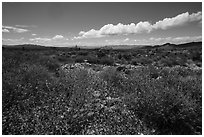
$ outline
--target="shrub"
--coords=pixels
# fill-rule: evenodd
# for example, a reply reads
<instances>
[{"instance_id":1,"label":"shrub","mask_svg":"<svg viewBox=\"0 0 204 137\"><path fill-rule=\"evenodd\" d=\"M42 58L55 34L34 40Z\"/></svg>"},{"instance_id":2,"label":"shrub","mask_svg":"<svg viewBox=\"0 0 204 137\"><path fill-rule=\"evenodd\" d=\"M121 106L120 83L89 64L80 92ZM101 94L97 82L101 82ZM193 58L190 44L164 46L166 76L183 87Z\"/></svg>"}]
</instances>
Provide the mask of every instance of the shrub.
<instances>
[{"instance_id":1,"label":"shrub","mask_svg":"<svg viewBox=\"0 0 204 137\"><path fill-rule=\"evenodd\" d=\"M87 51L80 51L79 50L78 55L85 56L86 56L90 53Z\"/></svg>"},{"instance_id":2,"label":"shrub","mask_svg":"<svg viewBox=\"0 0 204 137\"><path fill-rule=\"evenodd\" d=\"M148 58L142 57L134 59L131 61L131 64L136 65L142 64L143 65L148 65L152 63L152 60Z\"/></svg>"},{"instance_id":3,"label":"shrub","mask_svg":"<svg viewBox=\"0 0 204 137\"><path fill-rule=\"evenodd\" d=\"M118 59L122 59L122 54L120 52L118 55Z\"/></svg>"},{"instance_id":4,"label":"shrub","mask_svg":"<svg viewBox=\"0 0 204 137\"><path fill-rule=\"evenodd\" d=\"M3 94L2 92L3 99L2 104L3 112L2 116L4 120L2 124L3 124L2 133L5 134L52 134L50 133L57 134L61 133L60 131L54 130L49 126L54 125L59 125L61 124L60 128L65 129L63 128L64 124L62 124L60 119L56 119L56 114L61 115L61 112L66 110L69 100L66 100L69 91L65 84L61 81L53 77L52 75L44 66L33 64L22 63L16 71L19 73L14 72L15 76L10 79L10 74L9 76L7 72L4 76L3 87ZM46 120L46 118L50 118L53 120Z\"/></svg>"},{"instance_id":5,"label":"shrub","mask_svg":"<svg viewBox=\"0 0 204 137\"><path fill-rule=\"evenodd\" d=\"M127 99L130 100L126 103L131 105L128 106L137 114L140 119L146 123L149 128L156 130L156 134L196 134L198 131L199 135L201 132L200 128L201 126L198 121L200 121L201 115L201 109L200 107L201 105L198 100L199 96L201 96L201 81L197 83L193 86L193 85L189 83L189 88L184 88L187 83L181 81L177 79L172 75L167 75L166 79L156 80L150 79L143 77L142 81L140 77L135 76L131 78L137 83L136 91L132 95L133 99ZM197 94L198 99L193 99L191 93L194 90ZM196 87L196 91L191 87ZM195 128L197 124L199 128ZM195 103L195 100L199 102ZM194 118L194 121L190 120Z\"/></svg>"},{"instance_id":6,"label":"shrub","mask_svg":"<svg viewBox=\"0 0 204 137\"><path fill-rule=\"evenodd\" d=\"M75 60L75 62L80 63L84 62L85 57L83 56L77 56Z\"/></svg>"},{"instance_id":7,"label":"shrub","mask_svg":"<svg viewBox=\"0 0 204 137\"><path fill-rule=\"evenodd\" d=\"M47 69L53 72L56 72L59 67L60 67L60 63L56 60L48 56L49 57L40 57L40 58L37 63L39 63L41 65L47 67L45 68L49 68Z\"/></svg>"},{"instance_id":8,"label":"shrub","mask_svg":"<svg viewBox=\"0 0 204 137\"><path fill-rule=\"evenodd\" d=\"M100 58L107 56L105 55L107 54L103 51L98 51L97 53L97 57Z\"/></svg>"},{"instance_id":9,"label":"shrub","mask_svg":"<svg viewBox=\"0 0 204 137\"><path fill-rule=\"evenodd\" d=\"M132 55L130 54L123 54L123 56L122 54L123 58L129 61L132 59Z\"/></svg>"},{"instance_id":10,"label":"shrub","mask_svg":"<svg viewBox=\"0 0 204 137\"><path fill-rule=\"evenodd\" d=\"M140 63L139 59L133 59L131 62L131 64L135 65L139 65Z\"/></svg>"},{"instance_id":11,"label":"shrub","mask_svg":"<svg viewBox=\"0 0 204 137\"><path fill-rule=\"evenodd\" d=\"M65 62L69 59L65 56L58 56L57 59L61 62Z\"/></svg>"},{"instance_id":12,"label":"shrub","mask_svg":"<svg viewBox=\"0 0 204 137\"><path fill-rule=\"evenodd\" d=\"M85 58L88 60L88 63L97 64L98 62L98 61L97 57L90 55Z\"/></svg>"},{"instance_id":13,"label":"shrub","mask_svg":"<svg viewBox=\"0 0 204 137\"><path fill-rule=\"evenodd\" d=\"M114 59L110 57L104 57L100 59L99 62L100 64L107 65L113 65L114 63Z\"/></svg>"}]
</instances>

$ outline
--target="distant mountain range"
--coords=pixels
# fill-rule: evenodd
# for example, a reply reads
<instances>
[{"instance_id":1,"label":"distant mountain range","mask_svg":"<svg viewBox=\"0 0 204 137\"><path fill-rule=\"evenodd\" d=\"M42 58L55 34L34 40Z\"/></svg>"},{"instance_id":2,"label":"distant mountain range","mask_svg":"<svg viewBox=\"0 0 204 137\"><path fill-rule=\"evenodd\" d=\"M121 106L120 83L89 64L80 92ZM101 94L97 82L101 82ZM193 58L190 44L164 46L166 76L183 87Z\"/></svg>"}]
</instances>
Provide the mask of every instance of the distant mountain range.
<instances>
[{"instance_id":1,"label":"distant mountain range","mask_svg":"<svg viewBox=\"0 0 204 137\"><path fill-rule=\"evenodd\" d=\"M23 48L35 49L38 48L46 48L46 46L39 45L31 44L24 44L22 45L4 45L1 47L6 48L18 48L16 49L20 48L18 49Z\"/></svg>"},{"instance_id":2,"label":"distant mountain range","mask_svg":"<svg viewBox=\"0 0 204 137\"><path fill-rule=\"evenodd\" d=\"M155 49L153 48L162 49L167 49L180 48L197 47L202 47L202 42L188 42L190 43L176 44L166 43L162 45L131 45L108 45L100 47L96 47L82 46L64 47L60 47L46 46L30 44L16 45L4 45L1 47L5 48L20 49L50 49L48 48L57 49L62 49L73 48L90 49L121 49Z\"/></svg>"},{"instance_id":3,"label":"distant mountain range","mask_svg":"<svg viewBox=\"0 0 204 137\"><path fill-rule=\"evenodd\" d=\"M202 46L202 42L190 42L190 43L176 44L167 43L162 45L156 45L152 47L155 48L165 48L163 49L170 48L180 48L191 47L198 46Z\"/></svg>"},{"instance_id":4,"label":"distant mountain range","mask_svg":"<svg viewBox=\"0 0 204 137\"><path fill-rule=\"evenodd\" d=\"M153 48L166 49L180 48L193 47L198 46L202 46L202 42L188 42L190 43L176 44L166 43L162 45L152 45L154 46L150 45L110 45L102 47L104 49L155 49Z\"/></svg>"}]
</instances>

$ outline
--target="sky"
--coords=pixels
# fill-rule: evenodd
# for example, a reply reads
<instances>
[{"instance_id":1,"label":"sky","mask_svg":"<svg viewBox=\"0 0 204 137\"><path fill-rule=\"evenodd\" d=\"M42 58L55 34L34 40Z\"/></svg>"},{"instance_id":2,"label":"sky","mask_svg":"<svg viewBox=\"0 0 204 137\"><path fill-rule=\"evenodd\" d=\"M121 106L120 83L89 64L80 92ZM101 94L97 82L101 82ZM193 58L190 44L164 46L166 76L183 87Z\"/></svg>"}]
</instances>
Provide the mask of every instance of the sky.
<instances>
[{"instance_id":1,"label":"sky","mask_svg":"<svg viewBox=\"0 0 204 137\"><path fill-rule=\"evenodd\" d=\"M47 46L72 46L76 45L83 46L94 46L117 45L154 45L163 44L168 42L177 44L194 41L202 41L202 2L152 2L105 2L75 2L77 3L69 2L48 2L44 3L40 2L2 2L2 43L6 45L23 44L35 44Z\"/></svg>"}]
</instances>

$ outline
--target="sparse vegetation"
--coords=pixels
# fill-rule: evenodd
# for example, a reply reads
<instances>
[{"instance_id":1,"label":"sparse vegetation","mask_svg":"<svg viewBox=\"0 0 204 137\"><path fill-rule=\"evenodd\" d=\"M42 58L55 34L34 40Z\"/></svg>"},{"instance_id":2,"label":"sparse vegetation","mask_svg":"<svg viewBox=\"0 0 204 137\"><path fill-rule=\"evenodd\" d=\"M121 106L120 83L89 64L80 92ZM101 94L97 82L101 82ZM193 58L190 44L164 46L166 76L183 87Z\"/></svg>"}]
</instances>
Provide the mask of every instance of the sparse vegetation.
<instances>
[{"instance_id":1,"label":"sparse vegetation","mask_svg":"<svg viewBox=\"0 0 204 137\"><path fill-rule=\"evenodd\" d=\"M6 135L49 134L47 135L91 134L122 135L131 134L148 134L153 135L157 134L174 135L193 135L202 134L202 69L199 67L202 66L202 51L200 46L196 47L187 46L189 47L177 48L167 50L159 48L126 50L96 49L73 49L69 48L60 50L56 48L46 49L11 49L3 48L2 57L2 134Z\"/></svg>"}]
</instances>

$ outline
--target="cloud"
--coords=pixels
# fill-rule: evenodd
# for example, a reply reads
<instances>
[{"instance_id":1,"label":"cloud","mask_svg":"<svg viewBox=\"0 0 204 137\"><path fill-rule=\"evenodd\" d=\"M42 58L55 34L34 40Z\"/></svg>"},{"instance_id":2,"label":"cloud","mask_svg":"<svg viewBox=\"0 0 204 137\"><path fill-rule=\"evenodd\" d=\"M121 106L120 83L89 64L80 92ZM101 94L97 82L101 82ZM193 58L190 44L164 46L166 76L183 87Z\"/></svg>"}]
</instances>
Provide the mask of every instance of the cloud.
<instances>
[{"instance_id":1,"label":"cloud","mask_svg":"<svg viewBox=\"0 0 204 137\"><path fill-rule=\"evenodd\" d=\"M73 39L77 39L90 38L98 38L103 37L105 36L101 35L99 31L93 29L87 32L85 32L83 31L79 32L79 36L73 38Z\"/></svg>"},{"instance_id":2,"label":"cloud","mask_svg":"<svg viewBox=\"0 0 204 137\"><path fill-rule=\"evenodd\" d=\"M57 35L53 37L52 38L48 38L44 37L44 38L39 37L35 38L31 38L28 40L35 42L43 43L48 42L53 42L51 43L55 42L59 42L55 40L68 40L64 38L65 37L61 35Z\"/></svg>"},{"instance_id":3,"label":"cloud","mask_svg":"<svg viewBox=\"0 0 204 137\"><path fill-rule=\"evenodd\" d=\"M202 12L192 13L191 15L187 12L185 13L180 14L175 17L171 18L166 18L160 21L156 22L153 26L154 29L161 29L165 30L168 29L172 27L181 26L187 24L191 22L200 21L202 20Z\"/></svg>"},{"instance_id":4,"label":"cloud","mask_svg":"<svg viewBox=\"0 0 204 137\"><path fill-rule=\"evenodd\" d=\"M32 34L32 36L36 36L38 34Z\"/></svg>"},{"instance_id":5,"label":"cloud","mask_svg":"<svg viewBox=\"0 0 204 137\"><path fill-rule=\"evenodd\" d=\"M25 28L34 28L38 26L33 25L15 25L16 27Z\"/></svg>"},{"instance_id":6,"label":"cloud","mask_svg":"<svg viewBox=\"0 0 204 137\"><path fill-rule=\"evenodd\" d=\"M151 31L151 24L148 22L140 22L137 24L132 23L127 25L123 25L122 23L118 23L117 25L109 24L102 27L99 31L101 35L111 35L126 34L130 33L135 34L133 33L149 32Z\"/></svg>"},{"instance_id":7,"label":"cloud","mask_svg":"<svg viewBox=\"0 0 204 137\"><path fill-rule=\"evenodd\" d=\"M99 30L96 30L92 29L86 32L84 31L82 31L78 34L81 36L75 37L73 38L75 39L92 38L99 38L104 37L109 35L113 35L128 34L140 33L144 32L148 32L148 33L152 30L151 25L149 22L140 22L137 24L132 23L127 25L124 25L121 23L116 24L118 25L108 24L104 26Z\"/></svg>"},{"instance_id":8,"label":"cloud","mask_svg":"<svg viewBox=\"0 0 204 137\"><path fill-rule=\"evenodd\" d=\"M42 42L47 42L52 40L49 38L32 38L28 40L31 40L29 41L41 42L44 43Z\"/></svg>"},{"instance_id":9,"label":"cloud","mask_svg":"<svg viewBox=\"0 0 204 137\"><path fill-rule=\"evenodd\" d=\"M24 29L11 26L3 26L2 29L6 29L10 31L12 31L16 33L23 33L29 31L28 29Z\"/></svg>"},{"instance_id":10,"label":"cloud","mask_svg":"<svg viewBox=\"0 0 204 137\"><path fill-rule=\"evenodd\" d=\"M61 35L57 35L52 38L52 39L56 40L59 39L63 39L65 37Z\"/></svg>"},{"instance_id":11,"label":"cloud","mask_svg":"<svg viewBox=\"0 0 204 137\"><path fill-rule=\"evenodd\" d=\"M5 33L10 31L7 29L2 29L2 32L6 32Z\"/></svg>"},{"instance_id":12,"label":"cloud","mask_svg":"<svg viewBox=\"0 0 204 137\"><path fill-rule=\"evenodd\" d=\"M146 21L142 22L142 21L136 24L132 23L125 25L121 23L116 24L118 25L109 24L105 25L101 28L98 30L92 29L86 32L84 31L79 32L79 36L75 37L74 38L74 39L93 38L99 38L112 35L124 35L131 34L146 33L150 33L151 31L160 29L165 30L173 27L182 26L187 24L191 22L200 22L202 19L202 12L199 12L190 14L187 12L185 13L183 13L171 18L166 18L155 23L156 24L151 24L150 22Z\"/></svg>"},{"instance_id":13,"label":"cloud","mask_svg":"<svg viewBox=\"0 0 204 137\"><path fill-rule=\"evenodd\" d=\"M157 38L151 37L149 40L158 42L163 41L168 41L173 39L171 37L161 38Z\"/></svg>"}]
</instances>

